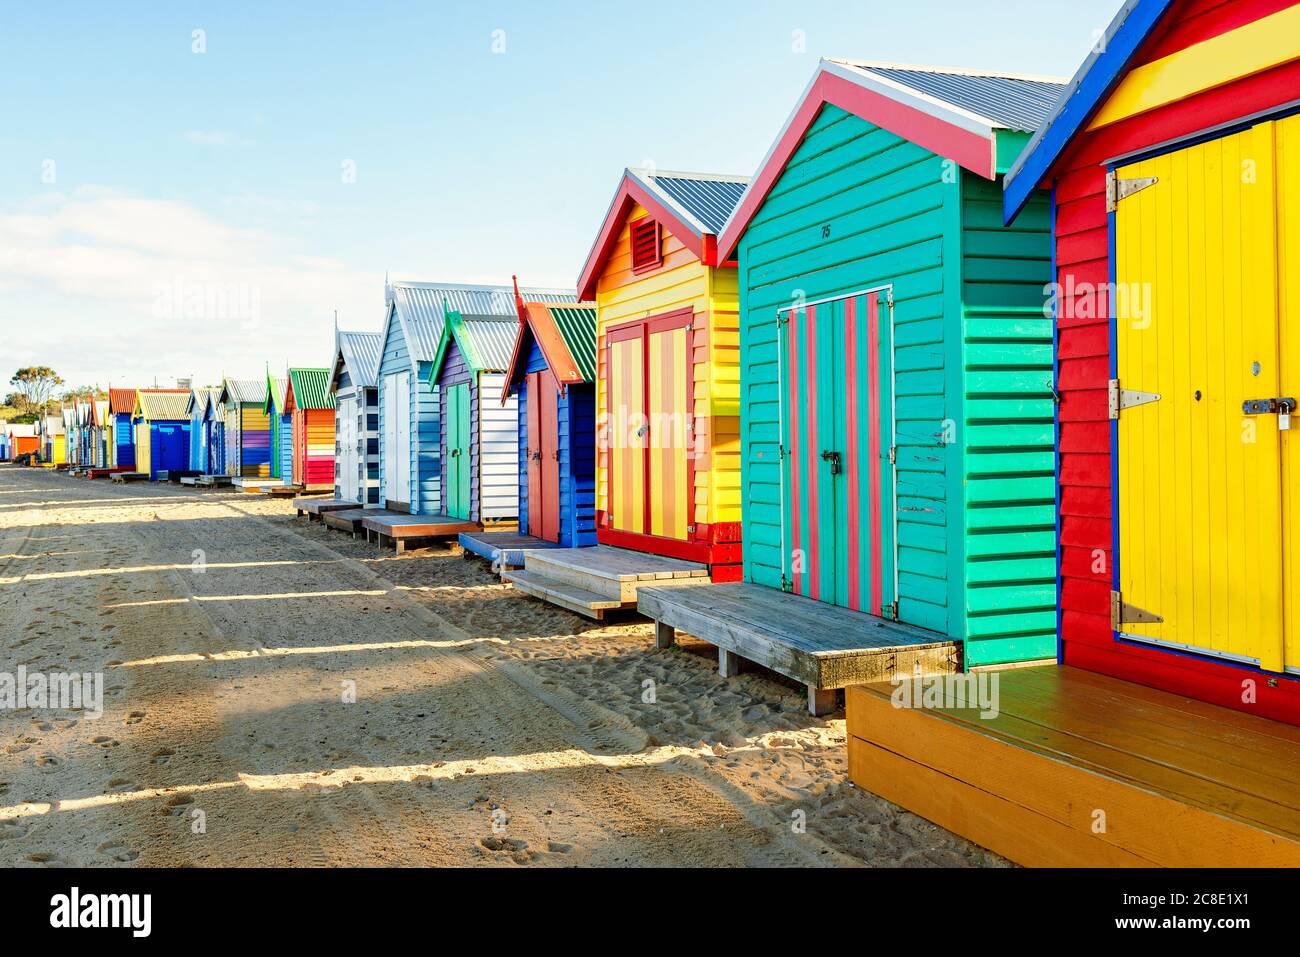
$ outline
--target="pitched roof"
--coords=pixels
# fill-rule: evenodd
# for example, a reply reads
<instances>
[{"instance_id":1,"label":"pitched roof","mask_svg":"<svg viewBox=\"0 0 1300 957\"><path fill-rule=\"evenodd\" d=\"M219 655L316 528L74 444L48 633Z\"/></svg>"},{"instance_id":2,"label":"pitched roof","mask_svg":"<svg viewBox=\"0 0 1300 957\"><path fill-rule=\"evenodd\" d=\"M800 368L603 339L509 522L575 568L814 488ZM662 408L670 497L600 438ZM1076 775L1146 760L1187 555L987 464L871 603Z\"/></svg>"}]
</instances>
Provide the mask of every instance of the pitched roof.
<instances>
[{"instance_id":1,"label":"pitched roof","mask_svg":"<svg viewBox=\"0 0 1300 957\"><path fill-rule=\"evenodd\" d=\"M378 386L378 375L383 345L382 334L345 331L338 331L334 365L329 386L332 392L337 389L337 378L341 372L341 365L346 367L354 385L363 388L373 388Z\"/></svg>"},{"instance_id":2,"label":"pitched roof","mask_svg":"<svg viewBox=\"0 0 1300 957\"><path fill-rule=\"evenodd\" d=\"M449 310L438 349L432 362L429 378L431 387L437 381L452 341L456 342L471 372L503 372L509 364L518 320L501 317L490 318L464 317L457 311Z\"/></svg>"},{"instance_id":3,"label":"pitched roof","mask_svg":"<svg viewBox=\"0 0 1300 957\"><path fill-rule=\"evenodd\" d=\"M255 404L261 405L265 403L267 391L267 383L263 380L247 380L226 378L223 384L218 402L229 402Z\"/></svg>"},{"instance_id":4,"label":"pitched roof","mask_svg":"<svg viewBox=\"0 0 1300 957\"><path fill-rule=\"evenodd\" d=\"M389 283L388 299L390 303L382 339L387 340L389 326L395 317L401 324L412 360L416 362L432 361L437 354L445 320L444 309L458 312L466 318L512 317L516 314L511 286L413 282L400 281ZM540 301L577 301L576 294L570 291L551 289L529 289L529 296Z\"/></svg>"},{"instance_id":5,"label":"pitched roof","mask_svg":"<svg viewBox=\"0 0 1300 957\"><path fill-rule=\"evenodd\" d=\"M596 322L596 307L594 303L567 305L528 302L518 302L519 324L507 372L507 386L502 395L503 404L523 377L528 354L527 343L532 340L537 342L556 381L563 386L569 383L589 383L595 381Z\"/></svg>"},{"instance_id":6,"label":"pitched roof","mask_svg":"<svg viewBox=\"0 0 1300 957\"><path fill-rule=\"evenodd\" d=\"M999 132L1012 136L1014 144L1049 114L1054 99L1064 88L1064 80L996 71L973 71L823 58L760 166L749 189L717 240L721 257L732 257L745 229L764 202L824 105L830 104L862 118L992 181L999 173L997 141Z\"/></svg>"},{"instance_id":7,"label":"pitched roof","mask_svg":"<svg viewBox=\"0 0 1300 957\"><path fill-rule=\"evenodd\" d=\"M664 171L628 167L623 173L599 232L589 252L578 281L578 293L584 301L594 300L596 280L619 238L623 223L636 203L645 208L705 265L717 265L716 237L744 194L749 183L749 177L716 174Z\"/></svg>"},{"instance_id":8,"label":"pitched roof","mask_svg":"<svg viewBox=\"0 0 1300 957\"><path fill-rule=\"evenodd\" d=\"M1127 0L1068 84L1067 88L1007 174L1004 186L1004 218L1008 222L1014 219L1077 133L1089 122L1122 77L1127 66L1172 7L1174 0Z\"/></svg>"},{"instance_id":9,"label":"pitched roof","mask_svg":"<svg viewBox=\"0 0 1300 957\"><path fill-rule=\"evenodd\" d=\"M186 411L188 416L192 418L196 410L201 417L205 412L209 399L209 390L205 387L194 387L190 391L187 401Z\"/></svg>"},{"instance_id":10,"label":"pitched roof","mask_svg":"<svg viewBox=\"0 0 1300 957\"><path fill-rule=\"evenodd\" d=\"M136 407L143 418L148 421L159 420L182 420L188 418L187 408L190 395L189 390L138 390Z\"/></svg>"},{"instance_id":11,"label":"pitched roof","mask_svg":"<svg viewBox=\"0 0 1300 957\"><path fill-rule=\"evenodd\" d=\"M331 409L335 407L335 399L329 388L330 370L325 368L291 368L288 372L289 388L286 394L287 404L291 403L292 407L302 409Z\"/></svg>"},{"instance_id":12,"label":"pitched roof","mask_svg":"<svg viewBox=\"0 0 1300 957\"><path fill-rule=\"evenodd\" d=\"M109 414L131 414L135 404L136 388L109 388Z\"/></svg>"},{"instance_id":13,"label":"pitched roof","mask_svg":"<svg viewBox=\"0 0 1300 957\"><path fill-rule=\"evenodd\" d=\"M286 412L288 397L288 378L273 376L268 372L266 394L263 400L263 411L270 414L274 404L274 412L282 415Z\"/></svg>"},{"instance_id":14,"label":"pitched roof","mask_svg":"<svg viewBox=\"0 0 1300 957\"><path fill-rule=\"evenodd\" d=\"M15 438L24 437L34 437L36 434L36 424L12 424L7 426L8 435Z\"/></svg>"},{"instance_id":15,"label":"pitched roof","mask_svg":"<svg viewBox=\"0 0 1300 957\"><path fill-rule=\"evenodd\" d=\"M97 425L101 426L106 424L108 416L108 400L95 400L92 405L92 422Z\"/></svg>"}]
</instances>

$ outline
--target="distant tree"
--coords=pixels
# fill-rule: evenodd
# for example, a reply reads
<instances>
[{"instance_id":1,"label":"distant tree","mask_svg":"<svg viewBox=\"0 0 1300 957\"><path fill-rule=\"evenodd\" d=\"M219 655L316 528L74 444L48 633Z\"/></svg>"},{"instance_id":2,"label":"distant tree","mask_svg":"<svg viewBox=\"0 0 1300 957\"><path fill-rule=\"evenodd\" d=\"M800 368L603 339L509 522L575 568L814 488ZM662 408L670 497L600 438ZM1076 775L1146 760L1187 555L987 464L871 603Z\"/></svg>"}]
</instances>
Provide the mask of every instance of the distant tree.
<instances>
[{"instance_id":1,"label":"distant tree","mask_svg":"<svg viewBox=\"0 0 1300 957\"><path fill-rule=\"evenodd\" d=\"M56 388L64 384L64 380L50 367L39 366L19 369L9 382L20 389L27 399L32 409L39 413L43 413Z\"/></svg>"}]
</instances>

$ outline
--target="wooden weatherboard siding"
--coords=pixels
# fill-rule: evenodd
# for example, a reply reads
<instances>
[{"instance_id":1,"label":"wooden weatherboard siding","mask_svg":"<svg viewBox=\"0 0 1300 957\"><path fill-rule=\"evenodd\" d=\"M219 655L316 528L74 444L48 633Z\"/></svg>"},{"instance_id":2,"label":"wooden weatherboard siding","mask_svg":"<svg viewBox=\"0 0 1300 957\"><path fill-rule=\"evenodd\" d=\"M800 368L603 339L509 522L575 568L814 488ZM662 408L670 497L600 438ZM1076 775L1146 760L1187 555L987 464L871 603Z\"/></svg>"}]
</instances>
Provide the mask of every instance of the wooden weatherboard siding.
<instances>
[{"instance_id":1,"label":"wooden weatherboard siding","mask_svg":"<svg viewBox=\"0 0 1300 957\"><path fill-rule=\"evenodd\" d=\"M386 434L384 391L387 387L387 376L400 372L408 372L410 421L399 425L398 432L409 445L409 499L401 504L413 514L435 514L440 510L441 474L439 449L440 431L440 400L438 391L427 388L431 362L412 360L402 323L397 315L391 313L397 307L390 304L390 315L381 361L379 379L379 424L378 433L381 438ZM380 504L388 508L384 479L385 455L381 450L379 466Z\"/></svg>"},{"instance_id":2,"label":"wooden weatherboard siding","mask_svg":"<svg viewBox=\"0 0 1300 957\"><path fill-rule=\"evenodd\" d=\"M596 422L608 422L609 365L607 331L623 324L689 310L693 316L687 342L693 397L693 483L688 504L689 519L701 535L716 534L704 531L738 526L741 518L739 490L739 450L738 287L735 267L707 267L666 228L663 232L663 266L649 272L634 273L631 260L631 224L649 215L643 207L635 204L624 223L597 283L597 361ZM607 442L598 443L596 470L596 507L599 516L609 515L610 450ZM701 559L723 566L736 563L735 544L719 548L699 539L707 554ZM643 550L656 551L655 543L648 539ZM630 541L618 541L621 546L641 547Z\"/></svg>"},{"instance_id":3,"label":"wooden weatherboard siding","mask_svg":"<svg viewBox=\"0 0 1300 957\"><path fill-rule=\"evenodd\" d=\"M1088 96L1108 122L1087 119L1062 144L1043 138L1050 162L1045 168L1031 153L1022 161L1039 176L1027 185L1051 186L1054 204L1056 279L1065 293L1057 308L1059 417L1059 448L1061 657L1064 663L1228 707L1300 724L1300 681L1284 675L1259 681L1259 669L1117 638L1110 616L1111 590L1116 587L1114 477L1107 389L1114 359L1108 282L1112 279L1112 220L1106 200L1107 162L1115 157L1130 156L1287 107L1300 87L1300 58L1234 78L1219 74L1217 64L1230 65L1224 57L1210 57L1207 68L1178 74L1195 80L1183 95L1153 109L1130 115L1132 87L1113 105L1099 76L1115 73L1121 91L1127 78L1152 63L1174 68L1185 53L1195 62L1203 62L1205 43L1219 40L1293 5L1282 0L1183 0L1169 5L1144 37L1127 37L1125 27L1146 22L1140 14L1156 6L1144 2L1106 46L1112 56L1127 58L1121 64L1102 58L1083 80L1073 102L1089 112ZM1186 257L1206 254L1190 237L1183 241ZM1120 202L1149 202L1161 185ZM1219 236L1209 254L1227 261ZM1283 381L1282 395L1294 395L1297 385ZM1014 181L1009 196L1029 187ZM1223 355L1224 347L1216 344L1209 355ZM1294 276L1294 270L1280 268L1279 276Z\"/></svg>"},{"instance_id":4,"label":"wooden weatherboard siding","mask_svg":"<svg viewBox=\"0 0 1300 957\"><path fill-rule=\"evenodd\" d=\"M897 593L885 582L901 621L966 641L967 666L1054 656L1052 333L1042 314L1043 287L1050 277L1046 216L1040 200L1031 223L1013 231L999 229L998 186L952 165L943 158L830 103L822 108L740 239L742 432L746 440L740 479L745 513L743 545L745 580L782 589L783 512L780 458L778 312L798 299L813 303L881 287L893 293L893 405L897 450ZM882 428L882 454L888 456L889 432ZM889 322L883 292L880 322Z\"/></svg>"},{"instance_id":5,"label":"wooden weatherboard siding","mask_svg":"<svg viewBox=\"0 0 1300 957\"><path fill-rule=\"evenodd\" d=\"M596 544L595 485L595 388L589 383L570 383L557 398L557 448L559 455L559 529L558 544L564 547L582 547ZM528 458L530 445L528 429L529 380L524 376L518 384L519 518L521 531L528 530L529 503ZM549 368L541 348L525 326L520 334L527 336L529 344L524 369L525 374L541 373Z\"/></svg>"}]
</instances>

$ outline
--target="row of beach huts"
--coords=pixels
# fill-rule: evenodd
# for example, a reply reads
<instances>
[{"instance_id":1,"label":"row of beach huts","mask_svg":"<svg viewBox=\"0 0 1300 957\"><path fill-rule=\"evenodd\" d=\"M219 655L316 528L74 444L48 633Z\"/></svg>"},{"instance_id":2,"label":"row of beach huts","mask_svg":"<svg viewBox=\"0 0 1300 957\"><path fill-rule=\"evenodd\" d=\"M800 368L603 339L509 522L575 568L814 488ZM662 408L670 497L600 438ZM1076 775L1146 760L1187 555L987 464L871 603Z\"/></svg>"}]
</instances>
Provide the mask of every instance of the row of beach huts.
<instances>
[{"instance_id":1,"label":"row of beach huts","mask_svg":"<svg viewBox=\"0 0 1300 957\"><path fill-rule=\"evenodd\" d=\"M86 466L297 493L299 513L380 544L449 539L490 560L511 588L594 618L632 609L653 620L661 649L688 635L715 645L724 676L754 662L806 687L810 711L824 715L846 701L850 777L860 785L1025 864L1249 866L1300 862L1300 455L1290 435L1300 364L1300 5L1266 0L1130 0L1072 79L823 59L753 177L625 169L573 289L389 281L379 332L336 331L332 366L181 391L118 389L41 427L42 454Z\"/></svg>"}]
</instances>

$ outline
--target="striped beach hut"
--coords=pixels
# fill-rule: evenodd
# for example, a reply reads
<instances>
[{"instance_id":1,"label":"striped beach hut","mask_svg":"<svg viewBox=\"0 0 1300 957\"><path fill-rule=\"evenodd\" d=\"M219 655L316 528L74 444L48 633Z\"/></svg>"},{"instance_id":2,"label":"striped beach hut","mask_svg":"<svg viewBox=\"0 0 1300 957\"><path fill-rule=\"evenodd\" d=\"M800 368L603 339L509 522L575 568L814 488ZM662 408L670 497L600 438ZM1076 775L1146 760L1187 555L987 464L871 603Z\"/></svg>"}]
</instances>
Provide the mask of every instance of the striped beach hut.
<instances>
[{"instance_id":1,"label":"striped beach hut","mask_svg":"<svg viewBox=\"0 0 1300 957\"><path fill-rule=\"evenodd\" d=\"M190 390L145 390L138 390L132 417L135 431L136 471L155 481L161 471L182 471L188 468L190 449L190 419L187 412Z\"/></svg>"},{"instance_id":2,"label":"striped beach hut","mask_svg":"<svg viewBox=\"0 0 1300 957\"><path fill-rule=\"evenodd\" d=\"M580 299L597 303L597 421L603 425L597 460L597 535L601 543L709 565L715 582L740 579L740 397L736 347L738 302L736 266L719 255L717 236L747 187L747 177L631 169L624 171L577 283Z\"/></svg>"},{"instance_id":3,"label":"striped beach hut","mask_svg":"<svg viewBox=\"0 0 1300 957\"><path fill-rule=\"evenodd\" d=\"M241 479L268 479L270 475L271 449L269 417L266 412L267 384L265 380L225 378L217 402L222 423L224 474L230 475L237 482Z\"/></svg>"},{"instance_id":4,"label":"striped beach hut","mask_svg":"<svg viewBox=\"0 0 1300 957\"><path fill-rule=\"evenodd\" d=\"M1295 414L1300 392L1300 114L1300 5L1272 0L1129 0L1078 72L1049 120L1007 177L1004 214L1017 229L1044 219L1033 198L1039 189L1051 190L1050 221L1054 236L1054 308L1059 346L1059 489L1060 659L1064 665L1283 721L1300 724L1300 452Z\"/></svg>"},{"instance_id":5,"label":"striped beach hut","mask_svg":"<svg viewBox=\"0 0 1300 957\"><path fill-rule=\"evenodd\" d=\"M61 409L57 414L48 414L41 419L40 438L40 454L43 463L49 465L58 465L66 462L66 436L63 413Z\"/></svg>"},{"instance_id":6,"label":"striped beach hut","mask_svg":"<svg viewBox=\"0 0 1300 957\"><path fill-rule=\"evenodd\" d=\"M94 468L101 469L110 468L111 427L108 411L108 399L96 399L91 404L91 441L92 447L91 464Z\"/></svg>"},{"instance_id":7,"label":"striped beach hut","mask_svg":"<svg viewBox=\"0 0 1300 957\"><path fill-rule=\"evenodd\" d=\"M743 537L745 581L916 626L962 642L967 667L1055 657L1052 333L1042 310L1042 290L1051 277L1046 195L1039 195L1021 227L1007 230L1000 223L1002 178L1065 87L1057 77L822 59L719 241L719 255L739 258Z\"/></svg>"},{"instance_id":8,"label":"striped beach hut","mask_svg":"<svg viewBox=\"0 0 1300 957\"><path fill-rule=\"evenodd\" d=\"M188 463L188 470L204 473L208 472L208 438L204 428L204 415L207 409L209 389L205 387L192 387L187 399L186 414L190 422L190 441Z\"/></svg>"},{"instance_id":9,"label":"striped beach hut","mask_svg":"<svg viewBox=\"0 0 1300 957\"><path fill-rule=\"evenodd\" d=\"M296 482L307 490L333 489L335 479L335 399L329 388L330 370L325 368L290 368L287 375L285 408L291 419L291 475Z\"/></svg>"},{"instance_id":10,"label":"striped beach hut","mask_svg":"<svg viewBox=\"0 0 1300 957\"><path fill-rule=\"evenodd\" d=\"M135 404L136 388L114 388L110 386L108 420L110 432L110 467L135 469L134 433L132 418Z\"/></svg>"},{"instance_id":11,"label":"striped beach hut","mask_svg":"<svg viewBox=\"0 0 1300 957\"><path fill-rule=\"evenodd\" d=\"M80 432L78 422L78 404L74 403L62 408L62 418L64 441L64 461L71 467L76 467L79 463L80 445Z\"/></svg>"},{"instance_id":12,"label":"striped beach hut","mask_svg":"<svg viewBox=\"0 0 1300 957\"><path fill-rule=\"evenodd\" d=\"M335 427L336 459L335 497L360 503L367 507L379 507L379 412L378 377L382 340L379 334L336 330L336 340L329 387L335 398Z\"/></svg>"},{"instance_id":13,"label":"striped beach hut","mask_svg":"<svg viewBox=\"0 0 1300 957\"><path fill-rule=\"evenodd\" d=\"M287 484L293 484L295 478L292 415L287 405L289 382L287 375L283 377L274 376L267 372L267 392L263 410L268 415L271 454L270 477L282 479Z\"/></svg>"},{"instance_id":14,"label":"striped beach hut","mask_svg":"<svg viewBox=\"0 0 1300 957\"><path fill-rule=\"evenodd\" d=\"M441 412L441 391L429 388L430 370L443 334L445 308L455 310L465 318L511 318L517 315L513 287L417 282L393 282L388 285L379 374L380 504L387 509L414 514L437 514L442 507ZM542 301L577 301L573 294L555 290L524 290L525 297Z\"/></svg>"},{"instance_id":15,"label":"striped beach hut","mask_svg":"<svg viewBox=\"0 0 1300 957\"><path fill-rule=\"evenodd\" d=\"M504 384L517 324L515 319L496 316L466 318L459 312L448 308L441 338L429 371L428 388L440 393L441 415L440 458L443 464L443 513L475 523L499 522L518 518L518 438L517 399L505 395Z\"/></svg>"},{"instance_id":16,"label":"striped beach hut","mask_svg":"<svg viewBox=\"0 0 1300 957\"><path fill-rule=\"evenodd\" d=\"M596 312L595 303L562 304L527 302L520 296L517 301L519 320L511 357L507 367L503 402L514 396L517 400L519 531L568 548L596 545L595 484L595 444Z\"/></svg>"}]
</instances>

